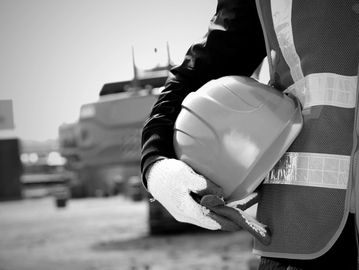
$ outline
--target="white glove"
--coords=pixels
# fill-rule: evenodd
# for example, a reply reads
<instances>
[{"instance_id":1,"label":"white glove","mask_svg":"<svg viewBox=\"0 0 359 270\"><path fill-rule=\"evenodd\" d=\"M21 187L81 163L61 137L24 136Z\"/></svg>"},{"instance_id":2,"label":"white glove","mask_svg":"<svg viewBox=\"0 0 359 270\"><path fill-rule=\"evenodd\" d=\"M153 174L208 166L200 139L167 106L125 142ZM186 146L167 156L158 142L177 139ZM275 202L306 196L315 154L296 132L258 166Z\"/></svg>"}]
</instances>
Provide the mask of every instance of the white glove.
<instances>
[{"instance_id":1,"label":"white glove","mask_svg":"<svg viewBox=\"0 0 359 270\"><path fill-rule=\"evenodd\" d=\"M260 223L255 219L247 214L243 211L258 202L258 193L253 193L244 200L227 204L223 199L223 193L222 189L201 175L193 171L191 167L179 160L175 159L165 159L156 162L150 167L147 176L147 183L148 189L152 196L162 204L176 220L189 223L212 230L237 231L243 228L249 232L264 244L267 245L271 242L270 232L266 225Z\"/></svg>"},{"instance_id":2,"label":"white glove","mask_svg":"<svg viewBox=\"0 0 359 270\"><path fill-rule=\"evenodd\" d=\"M201 198L203 195L212 194L220 197L224 196L222 190L217 186L192 170L186 163L176 159L165 159L156 162L151 166L147 175L147 179L148 189L152 196L162 204L176 220L189 223L212 230L218 230L222 227L217 221L210 217L211 215L209 210L195 201L191 195L199 195Z\"/></svg>"}]
</instances>

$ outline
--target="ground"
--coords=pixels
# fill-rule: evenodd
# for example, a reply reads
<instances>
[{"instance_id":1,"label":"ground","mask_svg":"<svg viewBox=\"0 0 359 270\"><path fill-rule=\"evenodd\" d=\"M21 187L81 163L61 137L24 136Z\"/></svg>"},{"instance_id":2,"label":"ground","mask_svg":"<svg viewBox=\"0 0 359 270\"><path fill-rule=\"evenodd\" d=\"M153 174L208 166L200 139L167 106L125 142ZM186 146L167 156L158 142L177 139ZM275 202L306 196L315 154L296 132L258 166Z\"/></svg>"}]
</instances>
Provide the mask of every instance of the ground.
<instances>
[{"instance_id":1,"label":"ground","mask_svg":"<svg viewBox=\"0 0 359 270\"><path fill-rule=\"evenodd\" d=\"M148 205L145 201L133 202L123 197L118 196L107 198L96 198L71 200L67 208L61 209L56 208L52 198L31 199L9 202L0 202L0 270L107 270L122 269L137 270L144 269L148 270L201 269L251 269L250 264L257 264L257 258L251 253L252 243L251 237L244 231L233 233L215 233L211 232L191 233L152 237L148 235L147 218Z\"/></svg>"}]
</instances>

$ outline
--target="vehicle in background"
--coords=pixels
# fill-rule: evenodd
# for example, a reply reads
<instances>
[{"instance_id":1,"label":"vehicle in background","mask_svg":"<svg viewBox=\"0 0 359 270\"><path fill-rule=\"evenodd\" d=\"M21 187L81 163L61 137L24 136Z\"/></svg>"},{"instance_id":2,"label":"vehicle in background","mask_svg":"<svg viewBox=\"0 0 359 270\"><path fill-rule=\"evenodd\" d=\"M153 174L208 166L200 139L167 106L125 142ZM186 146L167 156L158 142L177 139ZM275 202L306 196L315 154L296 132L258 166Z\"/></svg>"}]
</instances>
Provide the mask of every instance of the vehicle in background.
<instances>
[{"instance_id":1,"label":"vehicle in background","mask_svg":"<svg viewBox=\"0 0 359 270\"><path fill-rule=\"evenodd\" d=\"M137 176L132 176L128 179L126 187L126 195L134 201L140 201L148 197L147 195L147 191L144 189L140 176L136 175Z\"/></svg>"},{"instance_id":2,"label":"vehicle in background","mask_svg":"<svg viewBox=\"0 0 359 270\"><path fill-rule=\"evenodd\" d=\"M55 149L53 149L44 143L31 144L31 146L24 144L20 158L23 166L23 172L20 179L22 187L22 198L32 198L48 196L54 197L55 205L60 208L65 207L70 197L69 185L73 178L73 173L64 168L65 160Z\"/></svg>"},{"instance_id":3,"label":"vehicle in background","mask_svg":"<svg viewBox=\"0 0 359 270\"><path fill-rule=\"evenodd\" d=\"M68 161L67 167L72 169L80 175L81 186L86 187L88 196L93 196L94 190L100 190L104 194L121 193L131 199L137 201L145 199L149 201L149 195L144 188L140 178L140 168L141 134L144 123L153 105L157 99L161 89L144 90L116 93L101 96L97 102L85 104L81 107L79 121L75 124L61 127L59 132L60 152ZM178 222L157 202L149 202L149 210L148 217L150 234L175 233L200 229L193 225ZM65 128L73 130L65 132Z\"/></svg>"},{"instance_id":4,"label":"vehicle in background","mask_svg":"<svg viewBox=\"0 0 359 270\"><path fill-rule=\"evenodd\" d=\"M139 175L141 129L150 107L154 102L156 98L157 94L148 94L148 91L130 92L106 95L101 97L97 102L85 104L81 107L80 112L79 121L76 123L62 125L59 129L59 142L61 155L65 157L67 161L65 165L67 169L71 170L77 173L78 182L71 186L73 197L106 196L110 196L129 191L128 184L131 186L132 194L135 186L143 190L142 185L135 185L134 181ZM139 194L145 194L142 190Z\"/></svg>"}]
</instances>

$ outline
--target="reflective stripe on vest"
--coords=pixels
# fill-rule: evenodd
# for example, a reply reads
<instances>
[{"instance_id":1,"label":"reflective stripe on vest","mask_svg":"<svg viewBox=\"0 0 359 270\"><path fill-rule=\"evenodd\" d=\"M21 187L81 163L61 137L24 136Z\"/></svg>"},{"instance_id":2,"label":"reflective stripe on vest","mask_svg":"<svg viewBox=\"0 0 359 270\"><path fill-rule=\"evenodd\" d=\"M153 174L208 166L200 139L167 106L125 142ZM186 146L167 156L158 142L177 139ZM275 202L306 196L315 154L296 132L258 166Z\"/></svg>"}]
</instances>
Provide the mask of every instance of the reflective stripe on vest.
<instances>
[{"instance_id":1,"label":"reflective stripe on vest","mask_svg":"<svg viewBox=\"0 0 359 270\"><path fill-rule=\"evenodd\" d=\"M291 19L292 9L292 1L282 0L278 0L274 1L271 1L271 5L272 13L274 28L278 41L280 47L284 58L289 66L291 75L294 81L300 80L304 77L302 71L300 59L296 51L293 38L292 25Z\"/></svg>"},{"instance_id":2,"label":"reflective stripe on vest","mask_svg":"<svg viewBox=\"0 0 359 270\"><path fill-rule=\"evenodd\" d=\"M350 156L324 154L287 152L281 159L266 178L264 183L269 184L284 184L306 186L331 188L342 189L346 189L347 187L350 162Z\"/></svg>"},{"instance_id":3,"label":"reflective stripe on vest","mask_svg":"<svg viewBox=\"0 0 359 270\"><path fill-rule=\"evenodd\" d=\"M290 93L299 98L304 110L312 106L323 105L327 105L345 108L355 108L356 94L357 76L346 76L330 73L317 73L315 74L310 74L298 81L297 81L286 90L286 92Z\"/></svg>"}]
</instances>

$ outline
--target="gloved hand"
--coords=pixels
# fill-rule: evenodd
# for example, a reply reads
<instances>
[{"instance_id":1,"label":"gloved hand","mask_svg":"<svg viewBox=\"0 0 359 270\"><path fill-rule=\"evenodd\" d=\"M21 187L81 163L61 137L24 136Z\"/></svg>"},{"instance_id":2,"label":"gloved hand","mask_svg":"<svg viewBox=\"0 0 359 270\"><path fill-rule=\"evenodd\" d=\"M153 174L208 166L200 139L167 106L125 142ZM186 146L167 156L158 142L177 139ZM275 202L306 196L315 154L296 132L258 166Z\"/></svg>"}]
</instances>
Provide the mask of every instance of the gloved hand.
<instances>
[{"instance_id":1,"label":"gloved hand","mask_svg":"<svg viewBox=\"0 0 359 270\"><path fill-rule=\"evenodd\" d=\"M147 176L148 188L153 197L163 205L176 220L194 224L198 226L212 230L237 231L243 229L247 230L264 244L269 244L270 240L270 233L266 226L260 223L243 211L257 202L257 198L256 194L248 197L248 200L244 200L226 205L223 199L223 193L222 189L202 176L193 171L191 167L179 160L173 159L165 159L156 162L151 167Z\"/></svg>"},{"instance_id":2,"label":"gloved hand","mask_svg":"<svg viewBox=\"0 0 359 270\"><path fill-rule=\"evenodd\" d=\"M195 172L185 163L176 159L165 159L156 162L150 167L147 176L147 182L148 190L156 200L162 204L175 219L179 221L193 224L211 230L219 230L234 231L242 229L233 222L223 217L218 215L199 203L202 196L210 194L219 199L224 195L222 189Z\"/></svg>"}]
</instances>

